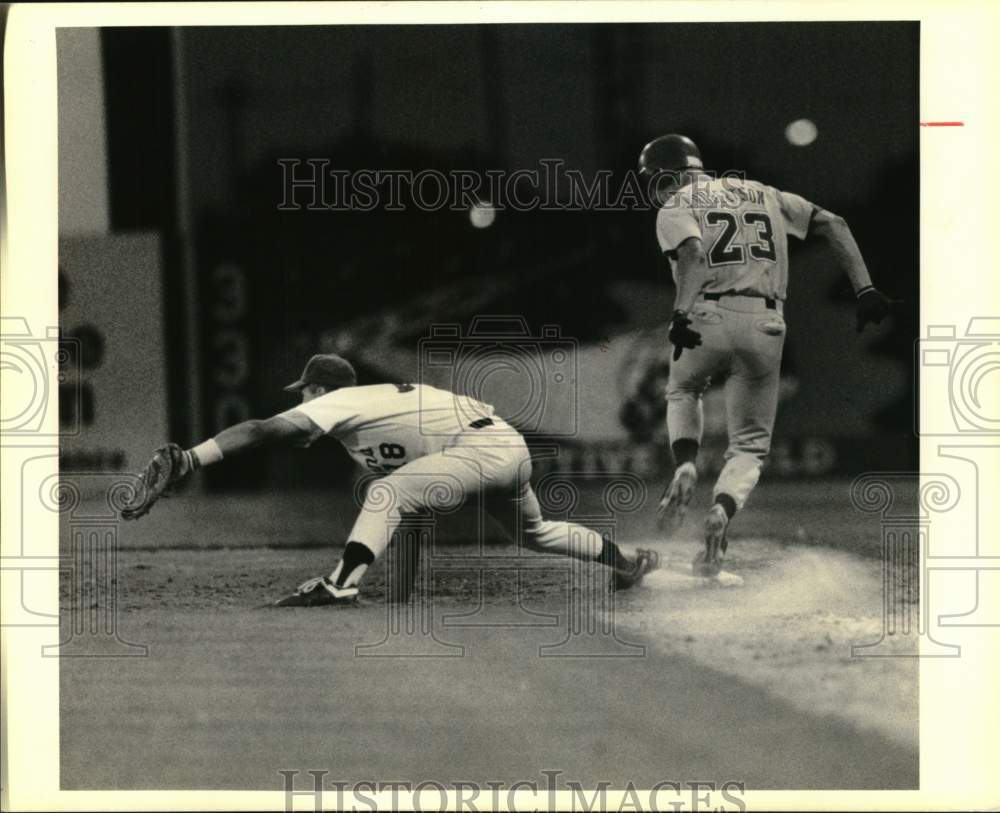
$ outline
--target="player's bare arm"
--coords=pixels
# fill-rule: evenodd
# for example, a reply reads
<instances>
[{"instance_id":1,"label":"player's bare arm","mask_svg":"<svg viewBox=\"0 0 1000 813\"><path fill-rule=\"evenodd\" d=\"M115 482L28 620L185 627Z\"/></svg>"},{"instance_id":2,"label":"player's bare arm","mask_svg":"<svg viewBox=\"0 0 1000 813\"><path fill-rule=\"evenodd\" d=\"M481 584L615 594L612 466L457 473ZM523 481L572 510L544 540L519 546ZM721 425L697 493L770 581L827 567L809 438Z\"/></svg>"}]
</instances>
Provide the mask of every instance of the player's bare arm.
<instances>
[{"instance_id":1,"label":"player's bare arm","mask_svg":"<svg viewBox=\"0 0 1000 813\"><path fill-rule=\"evenodd\" d=\"M860 250L847 222L840 216L819 208L814 215L810 232L825 241L833 254L839 267L843 268L850 280L858 301L857 318L857 329L860 333L868 322L880 323L890 312L890 300L875 288Z\"/></svg>"},{"instance_id":2,"label":"player's bare arm","mask_svg":"<svg viewBox=\"0 0 1000 813\"><path fill-rule=\"evenodd\" d=\"M284 416L276 416L263 420L248 420L225 429L212 439L224 459L246 451L282 444L297 445L308 439L312 433L307 425L294 423Z\"/></svg>"},{"instance_id":3,"label":"player's bare arm","mask_svg":"<svg viewBox=\"0 0 1000 813\"><path fill-rule=\"evenodd\" d=\"M701 344L701 335L690 327L691 321L688 315L707 277L708 268L706 254L701 239L696 237L690 237L678 246L676 276L677 290L669 335L670 340L674 347L673 356L675 361L679 359L683 349L692 349Z\"/></svg>"}]
</instances>

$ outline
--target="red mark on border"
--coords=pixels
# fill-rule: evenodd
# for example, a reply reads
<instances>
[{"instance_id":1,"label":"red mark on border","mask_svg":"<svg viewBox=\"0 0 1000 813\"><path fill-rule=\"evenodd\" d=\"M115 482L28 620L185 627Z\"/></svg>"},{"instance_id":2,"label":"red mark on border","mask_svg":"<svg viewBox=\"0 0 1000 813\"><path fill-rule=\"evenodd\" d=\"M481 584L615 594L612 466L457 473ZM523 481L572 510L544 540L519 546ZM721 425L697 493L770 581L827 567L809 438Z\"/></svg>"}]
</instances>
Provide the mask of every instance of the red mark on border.
<instances>
[{"instance_id":1,"label":"red mark on border","mask_svg":"<svg viewBox=\"0 0 1000 813\"><path fill-rule=\"evenodd\" d=\"M933 121L931 122L920 122L920 127L963 127L965 122L959 121Z\"/></svg>"}]
</instances>

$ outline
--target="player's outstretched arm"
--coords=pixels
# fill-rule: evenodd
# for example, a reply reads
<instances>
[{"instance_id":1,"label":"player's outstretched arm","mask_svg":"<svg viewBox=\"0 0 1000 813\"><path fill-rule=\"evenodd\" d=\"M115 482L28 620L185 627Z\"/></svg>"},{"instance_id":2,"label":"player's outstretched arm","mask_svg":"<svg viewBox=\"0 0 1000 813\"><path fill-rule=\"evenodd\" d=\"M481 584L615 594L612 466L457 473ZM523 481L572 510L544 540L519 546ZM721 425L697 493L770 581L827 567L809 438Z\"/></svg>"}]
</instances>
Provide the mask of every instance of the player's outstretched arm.
<instances>
[{"instance_id":1,"label":"player's outstretched arm","mask_svg":"<svg viewBox=\"0 0 1000 813\"><path fill-rule=\"evenodd\" d=\"M123 519L137 519L145 515L163 494L203 466L219 462L228 457L256 448L284 443L297 444L310 434L308 426L297 424L278 415L266 420L249 420L225 429L217 435L189 450L184 450L174 443L169 443L155 451L153 457L138 476L140 488L121 512Z\"/></svg>"},{"instance_id":2,"label":"player's outstretched arm","mask_svg":"<svg viewBox=\"0 0 1000 813\"><path fill-rule=\"evenodd\" d=\"M213 438L221 454L225 458L242 452L273 445L295 445L311 435L307 426L297 424L282 416L275 416L264 420L248 420L225 429ZM201 447L195 447L193 451L197 452ZM202 460L202 464L209 461Z\"/></svg>"},{"instance_id":3,"label":"player's outstretched arm","mask_svg":"<svg viewBox=\"0 0 1000 813\"><path fill-rule=\"evenodd\" d=\"M857 298L857 329L860 333L868 322L880 323L890 312L890 300L875 288L857 243L846 221L841 217L825 210L818 209L813 217L810 232L825 241L833 254L838 265L844 269L851 283Z\"/></svg>"}]
</instances>

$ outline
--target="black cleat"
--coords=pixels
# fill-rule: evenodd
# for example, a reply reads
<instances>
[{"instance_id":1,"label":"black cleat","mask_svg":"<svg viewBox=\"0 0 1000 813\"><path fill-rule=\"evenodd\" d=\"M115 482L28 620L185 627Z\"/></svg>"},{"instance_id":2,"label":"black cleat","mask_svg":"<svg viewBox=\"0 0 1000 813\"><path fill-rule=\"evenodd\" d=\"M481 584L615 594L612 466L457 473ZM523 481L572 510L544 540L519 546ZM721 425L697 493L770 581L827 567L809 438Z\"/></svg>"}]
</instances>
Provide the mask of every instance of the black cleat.
<instances>
[{"instance_id":1,"label":"black cleat","mask_svg":"<svg viewBox=\"0 0 1000 813\"><path fill-rule=\"evenodd\" d=\"M276 601L273 606L280 607L310 607L334 605L347 605L356 603L359 591L357 587L336 587L328 576L312 578L300 585L294 593Z\"/></svg>"},{"instance_id":2,"label":"black cleat","mask_svg":"<svg viewBox=\"0 0 1000 813\"><path fill-rule=\"evenodd\" d=\"M622 567L614 568L610 586L612 591L624 590L635 586L640 583L645 575L659 566L659 553L648 549L637 549L635 560L626 562Z\"/></svg>"}]
</instances>

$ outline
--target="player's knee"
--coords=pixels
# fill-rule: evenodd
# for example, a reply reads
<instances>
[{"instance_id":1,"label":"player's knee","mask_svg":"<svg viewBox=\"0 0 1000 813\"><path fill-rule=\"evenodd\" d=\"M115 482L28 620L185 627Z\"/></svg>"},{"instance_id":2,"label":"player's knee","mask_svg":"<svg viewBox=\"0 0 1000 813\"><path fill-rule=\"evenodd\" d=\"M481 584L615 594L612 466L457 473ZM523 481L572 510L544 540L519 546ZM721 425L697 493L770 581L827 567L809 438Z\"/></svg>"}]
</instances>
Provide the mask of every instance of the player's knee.
<instances>
[{"instance_id":1,"label":"player's knee","mask_svg":"<svg viewBox=\"0 0 1000 813\"><path fill-rule=\"evenodd\" d=\"M765 460L770 450L770 434L765 432L746 434L731 438L727 457L741 455L755 458L761 463Z\"/></svg>"},{"instance_id":2,"label":"player's knee","mask_svg":"<svg viewBox=\"0 0 1000 813\"><path fill-rule=\"evenodd\" d=\"M393 513L404 514L413 513L419 509L419 497L414 490L403 478L397 478L391 476L372 482L368 488L364 501L364 510L371 513Z\"/></svg>"},{"instance_id":3,"label":"player's knee","mask_svg":"<svg viewBox=\"0 0 1000 813\"><path fill-rule=\"evenodd\" d=\"M694 389L687 390L683 389L668 390L665 397L668 417L671 412L689 413L689 411L698 409L702 398L701 393Z\"/></svg>"},{"instance_id":4,"label":"player's knee","mask_svg":"<svg viewBox=\"0 0 1000 813\"><path fill-rule=\"evenodd\" d=\"M667 385L665 395L667 402L672 401L693 399L697 399L701 394L704 389L704 383L693 380L670 380Z\"/></svg>"},{"instance_id":5,"label":"player's knee","mask_svg":"<svg viewBox=\"0 0 1000 813\"><path fill-rule=\"evenodd\" d=\"M536 550L543 551L562 542L566 532L565 527L562 523L541 520L532 522L527 522L522 525L522 540L525 545Z\"/></svg>"}]
</instances>

